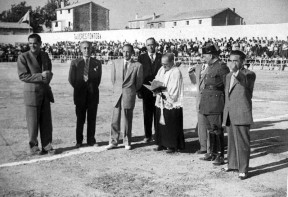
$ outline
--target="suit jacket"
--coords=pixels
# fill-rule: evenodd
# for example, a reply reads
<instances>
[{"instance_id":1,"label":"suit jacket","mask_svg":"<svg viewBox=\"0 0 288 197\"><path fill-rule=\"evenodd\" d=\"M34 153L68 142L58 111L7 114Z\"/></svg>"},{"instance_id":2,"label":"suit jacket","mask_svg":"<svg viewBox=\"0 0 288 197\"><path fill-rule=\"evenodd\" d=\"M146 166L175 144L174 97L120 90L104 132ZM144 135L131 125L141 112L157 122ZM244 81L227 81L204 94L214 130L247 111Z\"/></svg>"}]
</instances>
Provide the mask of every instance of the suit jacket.
<instances>
[{"instance_id":1,"label":"suit jacket","mask_svg":"<svg viewBox=\"0 0 288 197\"><path fill-rule=\"evenodd\" d=\"M201 71L202 65L197 66L195 72L194 77L190 73L190 78L191 82L197 83L197 88L198 92L197 99L196 104L197 102L197 109L199 113L207 115L212 114L222 114L224 107L224 82L225 76L229 73L229 69L226 64L219 59L217 59L207 67L202 78L201 77Z\"/></svg>"},{"instance_id":2,"label":"suit jacket","mask_svg":"<svg viewBox=\"0 0 288 197\"><path fill-rule=\"evenodd\" d=\"M143 67L139 62L135 62L132 58L128 69L124 78L123 80L123 74L124 60L122 59L116 59L118 60L111 61L111 79L113 87L113 106L114 108L122 97L122 107L125 109L134 109L136 97L136 91L137 91L141 88L143 81Z\"/></svg>"},{"instance_id":3,"label":"suit jacket","mask_svg":"<svg viewBox=\"0 0 288 197\"><path fill-rule=\"evenodd\" d=\"M256 79L255 73L247 69L243 69L239 71L238 75L234 81L231 91L230 88L230 83L232 75L232 72L226 76L225 87L225 95L226 95L224 112L223 117L223 125L227 125L228 115L231 123L235 125L250 125L253 123L252 110L252 100L254 84Z\"/></svg>"},{"instance_id":4,"label":"suit jacket","mask_svg":"<svg viewBox=\"0 0 288 197\"><path fill-rule=\"evenodd\" d=\"M88 80L86 83L84 80L84 72L85 62L83 58L82 57L72 61L70 67L68 80L71 85L74 89L74 103L75 105L79 105L83 104L86 99L87 93L91 94L95 99L95 103L98 104L99 102L99 88L98 88L101 81L102 73L102 66L100 61L94 58L90 57L89 66L88 76Z\"/></svg>"},{"instance_id":5,"label":"suit jacket","mask_svg":"<svg viewBox=\"0 0 288 197\"><path fill-rule=\"evenodd\" d=\"M24 82L24 101L25 105L33 106L37 106L41 105L44 97L46 97L51 101L49 102L54 102L54 99L52 91L50 86L49 85L44 83L42 77L42 72L45 71L52 71L52 66L51 61L47 53L42 51L40 51L41 61L42 59L42 65L39 65L39 64L35 56L30 50L19 55L17 63L18 75L20 80Z\"/></svg>"},{"instance_id":6,"label":"suit jacket","mask_svg":"<svg viewBox=\"0 0 288 197\"><path fill-rule=\"evenodd\" d=\"M151 81L156 78L154 77L156 76L158 71L162 65L161 62L162 55L160 53L156 53L156 56L153 63L153 65L150 58L148 54L149 53L143 53L145 54L141 54L138 58L138 60L143 66L143 75L144 81L143 79L143 84L147 84L150 85L149 81Z\"/></svg>"}]
</instances>

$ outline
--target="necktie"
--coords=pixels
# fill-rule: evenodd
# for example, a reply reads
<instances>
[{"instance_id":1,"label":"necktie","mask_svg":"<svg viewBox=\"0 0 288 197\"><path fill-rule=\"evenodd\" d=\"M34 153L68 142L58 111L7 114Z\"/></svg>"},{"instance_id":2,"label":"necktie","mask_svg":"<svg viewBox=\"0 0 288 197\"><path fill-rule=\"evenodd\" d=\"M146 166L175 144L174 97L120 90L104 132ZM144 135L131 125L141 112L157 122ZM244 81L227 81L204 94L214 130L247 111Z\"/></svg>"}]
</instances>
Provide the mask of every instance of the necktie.
<instances>
[{"instance_id":1,"label":"necktie","mask_svg":"<svg viewBox=\"0 0 288 197\"><path fill-rule=\"evenodd\" d=\"M233 86L235 78L235 77L232 73L230 84L229 92L230 92Z\"/></svg>"},{"instance_id":2,"label":"necktie","mask_svg":"<svg viewBox=\"0 0 288 197\"><path fill-rule=\"evenodd\" d=\"M39 65L42 70L42 61L41 56L42 55L38 54L37 58L36 58Z\"/></svg>"},{"instance_id":3,"label":"necktie","mask_svg":"<svg viewBox=\"0 0 288 197\"><path fill-rule=\"evenodd\" d=\"M154 63L153 54L150 54L151 63L153 64Z\"/></svg>"},{"instance_id":4,"label":"necktie","mask_svg":"<svg viewBox=\"0 0 288 197\"><path fill-rule=\"evenodd\" d=\"M89 66L89 62L87 58L85 61L84 59L85 63L84 71L84 75L83 78L84 76L84 81L87 82L88 80L88 76Z\"/></svg>"},{"instance_id":5,"label":"necktie","mask_svg":"<svg viewBox=\"0 0 288 197\"><path fill-rule=\"evenodd\" d=\"M204 63L201 68L200 75L201 73L201 79L203 77L206 66Z\"/></svg>"},{"instance_id":6,"label":"necktie","mask_svg":"<svg viewBox=\"0 0 288 197\"><path fill-rule=\"evenodd\" d=\"M125 78L127 70L128 64L128 63L129 62L125 61L123 73L123 80Z\"/></svg>"}]
</instances>

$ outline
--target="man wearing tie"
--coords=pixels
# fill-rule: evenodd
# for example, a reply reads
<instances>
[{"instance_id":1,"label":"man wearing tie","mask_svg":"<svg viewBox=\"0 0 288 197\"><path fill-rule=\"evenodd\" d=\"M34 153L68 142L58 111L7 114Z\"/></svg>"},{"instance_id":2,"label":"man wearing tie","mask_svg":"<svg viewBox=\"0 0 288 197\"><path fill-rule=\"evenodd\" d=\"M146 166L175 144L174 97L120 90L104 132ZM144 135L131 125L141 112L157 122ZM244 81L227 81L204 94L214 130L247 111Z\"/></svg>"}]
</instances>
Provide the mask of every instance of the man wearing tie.
<instances>
[{"instance_id":1,"label":"man wearing tie","mask_svg":"<svg viewBox=\"0 0 288 197\"><path fill-rule=\"evenodd\" d=\"M24 82L24 101L26 108L26 112L27 128L29 133L29 137L30 155L40 154L41 155L49 153L50 154L54 154L55 152L52 147L52 122L50 102L54 102L53 94L49 85L53 75L52 70L52 65L50 60L48 54L40 49L42 43L41 38L38 34L31 34L28 39L30 50L26 52L19 55L17 64L19 79ZM40 130L40 135L42 150L40 151L37 138L38 134L38 127Z\"/></svg>"},{"instance_id":2,"label":"man wearing tie","mask_svg":"<svg viewBox=\"0 0 288 197\"><path fill-rule=\"evenodd\" d=\"M244 53L240 51L236 50L231 52L230 57L230 62L228 62L231 72L226 76L225 85L225 105L223 117L223 125L225 125L227 129L228 137L228 149L227 153L228 161L228 167L223 169L227 172L230 171L240 171L238 176L241 180L247 178L248 174L250 151L250 133L249 135L250 126L253 122L252 111L252 98L254 85L256 78L255 73L249 70L245 69L243 63L246 57Z\"/></svg>"},{"instance_id":3,"label":"man wearing tie","mask_svg":"<svg viewBox=\"0 0 288 197\"><path fill-rule=\"evenodd\" d=\"M136 93L142 85L143 81L143 69L142 65L138 62L136 62L131 58L134 51L133 46L129 44L125 44L123 47L123 53L124 59L119 59L112 61L111 70L111 79L113 87L113 96L112 94L113 102L113 108L111 128L110 138L109 145L105 148L108 150L114 148L118 146L120 134L121 126L121 110L123 114L123 128L124 136L123 141L126 149L131 150L132 125L133 115L133 111L135 104L136 97Z\"/></svg>"},{"instance_id":4,"label":"man wearing tie","mask_svg":"<svg viewBox=\"0 0 288 197\"><path fill-rule=\"evenodd\" d=\"M80 42L80 49L82 53L83 57L76 59L71 62L68 81L74 89L74 103L76 106L76 114L77 118L76 129L76 147L78 148L82 146L83 140L83 129L87 112L87 144L90 146L94 146L96 143L95 137L96 121L97 111L99 100L99 90L98 88L101 81L102 71L102 66L100 61L91 57L91 43L87 41Z\"/></svg>"},{"instance_id":5,"label":"man wearing tie","mask_svg":"<svg viewBox=\"0 0 288 197\"><path fill-rule=\"evenodd\" d=\"M209 135L210 148L203 158L200 159L207 161L214 161L213 164L216 165L220 165L224 164L224 135L222 127L222 115L224 107L224 82L225 76L229 73L229 69L226 64L219 59L219 50L214 44L208 43L202 48L203 60L207 65L200 70L200 74L197 76L200 76L199 83L200 94L197 102L198 112L198 122L199 136L202 135L204 136L208 129ZM202 73L201 75L201 70L205 70ZM203 143L200 147L205 146Z\"/></svg>"},{"instance_id":6,"label":"man wearing tie","mask_svg":"<svg viewBox=\"0 0 288 197\"><path fill-rule=\"evenodd\" d=\"M142 54L138 57L138 61L143 65L143 74L144 79L143 84L150 85L150 82L154 80L157 73L161 66L161 60L162 56L161 54L156 52L155 47L156 49L156 42L154 38L148 38L146 41L147 53ZM138 97L143 99L143 107L144 125L145 135L144 142L151 142L152 140L152 124L154 118L154 131L155 129L155 115L156 111L155 104L156 98L151 91L146 88L143 85L140 90L138 92Z\"/></svg>"}]
</instances>

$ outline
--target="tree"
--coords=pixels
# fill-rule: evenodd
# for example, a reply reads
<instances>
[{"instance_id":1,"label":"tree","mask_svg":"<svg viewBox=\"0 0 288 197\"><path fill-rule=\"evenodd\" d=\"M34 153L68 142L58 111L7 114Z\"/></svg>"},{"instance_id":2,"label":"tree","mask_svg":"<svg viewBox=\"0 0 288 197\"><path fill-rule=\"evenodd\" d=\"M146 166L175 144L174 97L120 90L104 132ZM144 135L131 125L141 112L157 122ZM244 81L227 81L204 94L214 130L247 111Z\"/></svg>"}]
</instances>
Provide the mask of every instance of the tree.
<instances>
[{"instance_id":1,"label":"tree","mask_svg":"<svg viewBox=\"0 0 288 197\"><path fill-rule=\"evenodd\" d=\"M42 25L43 23L47 27L51 27L51 22L55 20L56 20L56 8L60 8L60 4L61 0L49 0L42 8L38 6L33 11L31 6L27 6L25 1L18 3L20 4L15 4L11 5L11 9L4 11L0 14L0 20L4 22L18 22L27 12L29 10L31 11L30 16L30 25L33 29L34 34L35 33L39 33L43 30ZM65 6L70 5L69 0L64 0L64 2Z\"/></svg>"},{"instance_id":2,"label":"tree","mask_svg":"<svg viewBox=\"0 0 288 197\"><path fill-rule=\"evenodd\" d=\"M32 8L31 6L27 6L25 1L24 1L17 4L12 4L10 10L3 11L1 15L1 21L6 22L17 22L26 14L28 10L32 10Z\"/></svg>"}]
</instances>

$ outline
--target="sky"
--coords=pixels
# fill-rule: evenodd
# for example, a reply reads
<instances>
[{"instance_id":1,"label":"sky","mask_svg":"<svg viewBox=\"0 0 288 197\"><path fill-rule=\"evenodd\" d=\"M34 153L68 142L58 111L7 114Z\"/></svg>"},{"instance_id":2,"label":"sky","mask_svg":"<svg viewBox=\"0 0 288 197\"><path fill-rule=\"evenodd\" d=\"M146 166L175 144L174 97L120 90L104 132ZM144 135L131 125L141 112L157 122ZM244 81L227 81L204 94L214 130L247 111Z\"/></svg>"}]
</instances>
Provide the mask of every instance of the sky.
<instances>
[{"instance_id":1,"label":"sky","mask_svg":"<svg viewBox=\"0 0 288 197\"><path fill-rule=\"evenodd\" d=\"M172 15L177 13L190 11L193 10L200 10L229 7L231 9L235 8L237 14L243 17L246 24L256 24L279 23L288 23L288 0L92 0L96 3L110 10L110 29L122 29L128 25L128 21L135 19L136 12L140 17L144 15L151 15L154 13L159 14ZM11 4L17 4L25 0L0 0L0 12L11 8ZM43 6L49 0L26 0L26 4L30 5L34 8L38 6ZM72 4L76 0L69 0ZM81 3L81 0L77 1Z\"/></svg>"}]
</instances>

